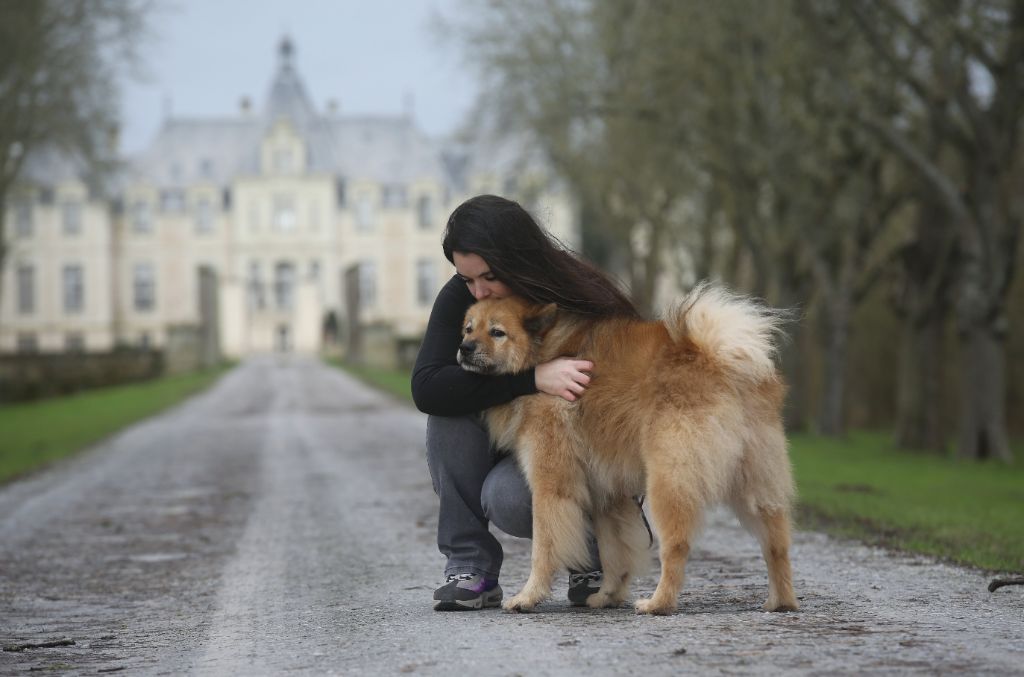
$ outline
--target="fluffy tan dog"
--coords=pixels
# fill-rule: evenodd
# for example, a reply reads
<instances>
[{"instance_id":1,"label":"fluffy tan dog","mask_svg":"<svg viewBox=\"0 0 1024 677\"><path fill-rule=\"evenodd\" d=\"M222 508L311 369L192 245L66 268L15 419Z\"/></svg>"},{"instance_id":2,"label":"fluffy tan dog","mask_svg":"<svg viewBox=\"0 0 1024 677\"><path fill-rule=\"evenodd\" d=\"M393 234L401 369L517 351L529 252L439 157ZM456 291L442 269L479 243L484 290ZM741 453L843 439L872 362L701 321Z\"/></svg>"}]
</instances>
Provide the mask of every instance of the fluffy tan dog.
<instances>
[{"instance_id":1,"label":"fluffy tan dog","mask_svg":"<svg viewBox=\"0 0 1024 677\"><path fill-rule=\"evenodd\" d=\"M661 577L653 596L634 603L638 613L666 614L675 611L689 551L707 505L728 502L743 524L758 538L768 567L769 587L766 611L796 610L798 606L792 587L790 559L790 511L794 490L781 416L785 388L773 362L780 315L718 288L701 286L659 322L585 317L558 311L555 305L536 306L518 298L482 301L471 306L466 316L458 359L464 369L486 374L515 373L560 356L575 356L595 362L591 385L576 403L545 395L521 397L485 412L495 445L515 451L533 494L532 571L523 590L502 604L508 610L528 611L548 597L555 574L564 567L587 568L588 515L598 542L604 576L601 588L586 601L590 607L619 606L627 597L631 579L644 569L649 538L631 497L645 493L660 542Z\"/></svg>"}]
</instances>

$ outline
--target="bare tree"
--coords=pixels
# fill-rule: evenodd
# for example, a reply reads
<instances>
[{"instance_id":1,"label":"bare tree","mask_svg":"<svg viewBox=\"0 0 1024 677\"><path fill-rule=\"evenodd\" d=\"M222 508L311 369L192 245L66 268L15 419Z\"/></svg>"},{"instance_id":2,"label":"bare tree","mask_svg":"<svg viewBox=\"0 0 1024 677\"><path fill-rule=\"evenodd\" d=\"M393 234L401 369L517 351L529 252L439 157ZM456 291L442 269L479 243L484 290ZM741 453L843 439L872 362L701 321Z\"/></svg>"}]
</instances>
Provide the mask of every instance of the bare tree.
<instances>
[{"instance_id":1,"label":"bare tree","mask_svg":"<svg viewBox=\"0 0 1024 677\"><path fill-rule=\"evenodd\" d=\"M759 7L757 22L751 21L751 6L747 2L733 0L705 8L690 37L692 47L698 54L687 64L699 94L686 104L697 107L697 162L713 178L712 191L718 195L725 223L733 232L736 247L729 276L735 284L788 309L804 312L813 299L813 281L807 258L803 255L804 227L816 219L809 217L801 192L807 190L796 175L801 172L807 136L801 126L806 116L795 116L789 92L807 69L791 48L799 37L790 5L782 1ZM810 394L803 347L803 322L793 322L788 328L791 339L783 347L782 367L791 386L784 414L789 431L809 428Z\"/></svg>"},{"instance_id":2,"label":"bare tree","mask_svg":"<svg viewBox=\"0 0 1024 677\"><path fill-rule=\"evenodd\" d=\"M961 0L943 4L937 11L934 4L916 0L875 0L844 5L879 58L878 75L901 83L911 111L922 116L949 141L957 161L941 165L909 134L904 115L866 115L861 120L928 184L947 212L958 237L959 263L954 290L962 359L959 453L962 457L1012 459L1005 418L1005 367L1006 299L1013 272L1024 207L1014 176L1019 176L1021 127L1024 102L1024 0Z\"/></svg>"},{"instance_id":3,"label":"bare tree","mask_svg":"<svg viewBox=\"0 0 1024 677\"><path fill-rule=\"evenodd\" d=\"M124 66L135 62L135 47L144 25L145 5L131 0L6 0L0 4L0 274L9 252L5 222L10 193L28 158L45 150L53 150L80 158L99 175L113 164L109 140L118 122L117 78Z\"/></svg>"},{"instance_id":4,"label":"bare tree","mask_svg":"<svg viewBox=\"0 0 1024 677\"><path fill-rule=\"evenodd\" d=\"M702 273L712 272L712 258L727 278L777 304L804 309L814 305L820 319L823 374L819 429L829 435L844 432L847 353L854 311L878 281L898 269L908 342L901 374L901 440L939 446L939 428L911 435L912 421L936 419L924 393L935 390L926 372L954 298L964 359L961 454L1009 458L1004 419L1003 347L1005 305L1024 205L1012 180L1021 174L1019 136L1024 85L1024 0L956 0L938 5L920 0L721 2L703 4L639 0L495 0L487 4L475 30L461 31L489 81L488 106L540 139L554 164L581 196L607 250L615 246L627 252L625 267L640 306L649 306L663 259L657 250L687 241ZM786 421L800 428L807 420L809 395L798 335L782 365L794 386ZM725 227L731 252L725 264L713 231Z\"/></svg>"},{"instance_id":5,"label":"bare tree","mask_svg":"<svg viewBox=\"0 0 1024 677\"><path fill-rule=\"evenodd\" d=\"M681 149L687 141L688 127L679 123L678 109L666 115L665 98L673 93L665 61L651 48L650 28L659 24L660 13L671 10L671 3L589 3L570 0L500 0L485 5L470 23L452 28L451 33L464 39L466 50L480 68L485 84L483 116L495 121L491 129L525 131L540 143L555 168L569 181L587 207L585 233L599 230L607 246L624 253L620 273L629 280L633 300L644 313L652 311L656 286L665 264L665 248L682 225L682 204L694 191L687 179L694 169Z\"/></svg>"},{"instance_id":6,"label":"bare tree","mask_svg":"<svg viewBox=\"0 0 1024 677\"><path fill-rule=\"evenodd\" d=\"M699 136L708 142L702 161L721 178L722 190L731 196L732 224L753 265L754 290L785 306L806 307L816 300L821 326L823 380L817 429L827 435L842 435L845 429L848 354L853 314L888 264L893 217L903 198L883 147L860 129L846 109L850 105L843 93L860 75L864 54L819 38L815 31L818 15L800 3L776 2L759 9L756 22L750 19L750 2L738 1L719 2L707 13L718 21L717 29L705 29L704 36L720 36L709 45L708 62L715 61L714 79L707 82L710 115ZM785 354L783 366L799 397L804 395L803 355ZM791 398L787 422L796 429L806 420L806 403ZM891 101L891 93L880 86L871 99L856 102L857 106L882 107ZM795 335L794 350L802 341Z\"/></svg>"},{"instance_id":7,"label":"bare tree","mask_svg":"<svg viewBox=\"0 0 1024 677\"><path fill-rule=\"evenodd\" d=\"M948 211L926 189L924 194L917 198L912 234L898 252L898 266L894 268L890 294L892 303L903 324L896 402L895 441L900 448L930 451L941 454L946 452L949 429L946 419L945 402L946 365L949 361L946 336L952 308L951 294L957 256L955 232L951 225Z\"/></svg>"}]
</instances>

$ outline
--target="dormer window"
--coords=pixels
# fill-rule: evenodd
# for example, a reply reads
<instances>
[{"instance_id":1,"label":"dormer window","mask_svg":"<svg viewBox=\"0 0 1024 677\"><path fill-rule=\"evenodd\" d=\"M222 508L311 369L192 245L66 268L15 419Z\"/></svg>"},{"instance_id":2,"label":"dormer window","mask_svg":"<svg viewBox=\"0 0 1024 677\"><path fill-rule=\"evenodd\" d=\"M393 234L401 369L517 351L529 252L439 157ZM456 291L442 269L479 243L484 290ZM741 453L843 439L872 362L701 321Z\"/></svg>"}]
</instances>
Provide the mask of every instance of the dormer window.
<instances>
[{"instance_id":1,"label":"dormer window","mask_svg":"<svg viewBox=\"0 0 1024 677\"><path fill-rule=\"evenodd\" d=\"M81 203L77 201L68 201L63 203L62 208L62 213L63 231L65 235L77 235L81 233Z\"/></svg>"},{"instance_id":2,"label":"dormer window","mask_svg":"<svg viewBox=\"0 0 1024 677\"><path fill-rule=\"evenodd\" d=\"M291 149L285 148L277 148L273 154L273 172L279 174L291 174L295 172L294 161L294 154Z\"/></svg>"},{"instance_id":3,"label":"dormer window","mask_svg":"<svg viewBox=\"0 0 1024 677\"><path fill-rule=\"evenodd\" d=\"M275 175L294 175L303 172L307 162L306 147L304 141L290 121L282 116L275 124L263 141L261 151L261 170L264 174Z\"/></svg>"}]
</instances>

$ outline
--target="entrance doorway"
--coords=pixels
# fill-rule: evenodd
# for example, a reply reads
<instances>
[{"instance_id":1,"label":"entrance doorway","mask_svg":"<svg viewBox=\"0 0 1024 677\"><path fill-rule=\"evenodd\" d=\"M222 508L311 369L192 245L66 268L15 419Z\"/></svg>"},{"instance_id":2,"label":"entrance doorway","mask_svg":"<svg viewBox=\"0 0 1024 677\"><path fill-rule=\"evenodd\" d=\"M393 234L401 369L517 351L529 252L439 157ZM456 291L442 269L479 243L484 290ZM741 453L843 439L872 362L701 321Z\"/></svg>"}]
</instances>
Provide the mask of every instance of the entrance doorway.
<instances>
[{"instance_id":1,"label":"entrance doorway","mask_svg":"<svg viewBox=\"0 0 1024 677\"><path fill-rule=\"evenodd\" d=\"M278 325L276 335L276 350L279 352L289 352L291 349L291 344L290 329L288 325L281 324L283 325Z\"/></svg>"}]
</instances>

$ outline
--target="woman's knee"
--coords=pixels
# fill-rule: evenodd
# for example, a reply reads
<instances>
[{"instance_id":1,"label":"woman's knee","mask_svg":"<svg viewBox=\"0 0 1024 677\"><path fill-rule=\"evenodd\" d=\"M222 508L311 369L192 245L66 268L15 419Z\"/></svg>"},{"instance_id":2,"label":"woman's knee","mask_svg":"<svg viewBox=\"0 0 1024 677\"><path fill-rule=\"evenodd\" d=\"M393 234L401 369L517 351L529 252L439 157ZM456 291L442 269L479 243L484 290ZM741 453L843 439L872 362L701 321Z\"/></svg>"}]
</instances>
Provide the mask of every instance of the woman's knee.
<instances>
[{"instance_id":1,"label":"woman's knee","mask_svg":"<svg viewBox=\"0 0 1024 677\"><path fill-rule=\"evenodd\" d=\"M456 417L428 416L426 431L426 451L427 463L435 491L438 492L440 479L444 477L458 482L460 478L479 477L481 482L493 464L493 460L489 438L478 417L473 415Z\"/></svg>"},{"instance_id":2,"label":"woman's knee","mask_svg":"<svg viewBox=\"0 0 1024 677\"><path fill-rule=\"evenodd\" d=\"M496 464L484 481L481 498L485 516L504 532L517 537L530 538L532 533L532 498L527 482L519 466L512 457L506 457Z\"/></svg>"},{"instance_id":3,"label":"woman's knee","mask_svg":"<svg viewBox=\"0 0 1024 677\"><path fill-rule=\"evenodd\" d=\"M426 430L426 451L429 464L438 464L452 462L462 464L469 458L481 457L490 461L490 443L487 433L478 417L474 415L452 417L428 416Z\"/></svg>"}]
</instances>

